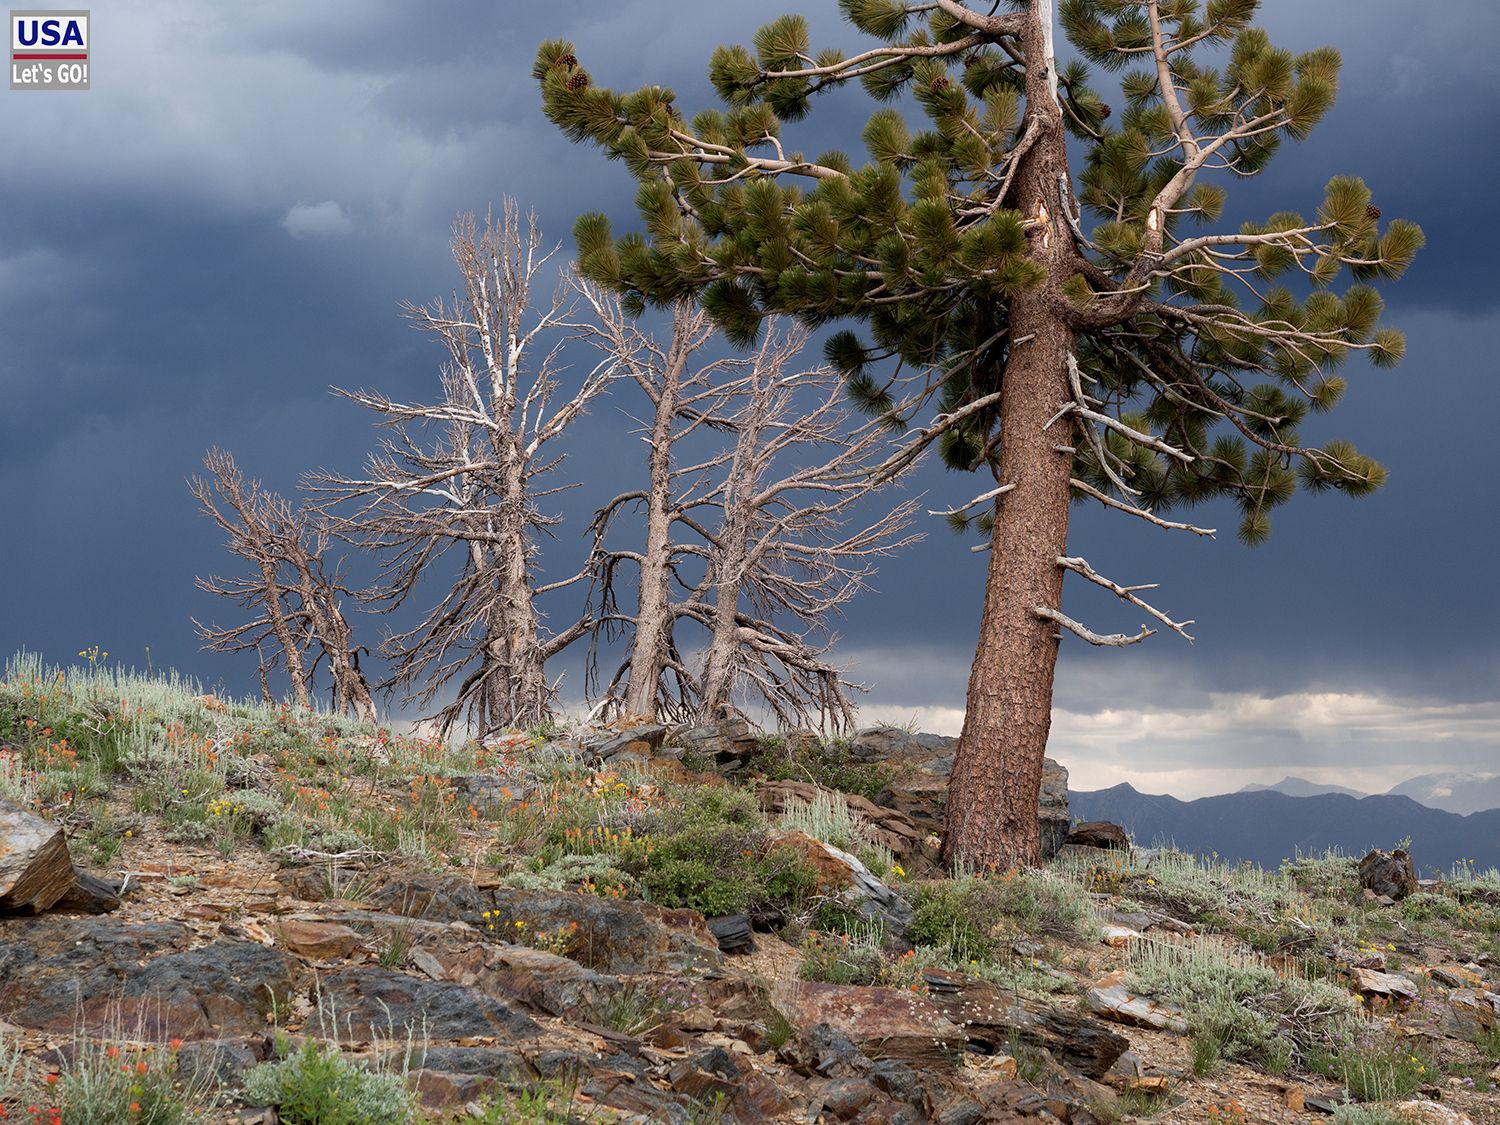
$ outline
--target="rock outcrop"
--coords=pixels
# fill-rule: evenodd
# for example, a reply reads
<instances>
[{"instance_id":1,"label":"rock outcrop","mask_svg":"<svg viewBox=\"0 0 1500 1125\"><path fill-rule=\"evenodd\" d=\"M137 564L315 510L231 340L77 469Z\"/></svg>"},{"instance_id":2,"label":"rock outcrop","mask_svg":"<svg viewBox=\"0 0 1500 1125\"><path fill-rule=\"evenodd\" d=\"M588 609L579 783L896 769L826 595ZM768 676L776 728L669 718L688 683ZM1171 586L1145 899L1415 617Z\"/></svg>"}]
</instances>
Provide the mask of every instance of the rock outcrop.
<instances>
[{"instance_id":1,"label":"rock outcrop","mask_svg":"<svg viewBox=\"0 0 1500 1125\"><path fill-rule=\"evenodd\" d=\"M1380 850L1372 850L1359 861L1358 870L1361 886L1377 898L1383 897L1391 901L1400 902L1419 889L1412 858L1407 851L1399 848L1390 853Z\"/></svg>"},{"instance_id":2,"label":"rock outcrop","mask_svg":"<svg viewBox=\"0 0 1500 1125\"><path fill-rule=\"evenodd\" d=\"M38 913L54 908L82 913L100 913L119 907L119 900L114 887L76 867L71 858L62 828L10 801L0 798L0 913Z\"/></svg>"},{"instance_id":3,"label":"rock outcrop","mask_svg":"<svg viewBox=\"0 0 1500 1125\"><path fill-rule=\"evenodd\" d=\"M898 772L889 787L877 797L876 803L904 814L925 835L942 836L947 791L957 740L952 737L913 732L891 727L877 727L858 731L851 741L851 750L859 760L890 764ZM1044 858L1054 856L1067 838L1070 822L1068 807L1068 772L1063 766L1049 758L1045 760L1039 803L1040 844Z\"/></svg>"},{"instance_id":4,"label":"rock outcrop","mask_svg":"<svg viewBox=\"0 0 1500 1125\"><path fill-rule=\"evenodd\" d=\"M254 941L224 940L199 945L192 931L179 922L128 923L111 918L48 917L0 922L0 1018L21 1027L54 1032L82 1031L162 1041L232 1036L265 1031L267 1013L289 998L301 973L285 953Z\"/></svg>"}]
</instances>

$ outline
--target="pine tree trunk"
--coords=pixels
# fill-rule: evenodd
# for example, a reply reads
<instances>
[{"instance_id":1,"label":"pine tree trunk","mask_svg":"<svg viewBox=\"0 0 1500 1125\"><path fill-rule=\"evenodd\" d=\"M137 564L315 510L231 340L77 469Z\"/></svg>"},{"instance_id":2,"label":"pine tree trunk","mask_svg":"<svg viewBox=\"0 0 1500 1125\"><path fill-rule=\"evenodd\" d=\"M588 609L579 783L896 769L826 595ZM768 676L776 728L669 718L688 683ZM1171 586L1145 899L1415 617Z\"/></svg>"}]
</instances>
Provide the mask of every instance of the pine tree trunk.
<instances>
[{"instance_id":1,"label":"pine tree trunk","mask_svg":"<svg viewBox=\"0 0 1500 1125\"><path fill-rule=\"evenodd\" d=\"M1017 168L1015 206L1031 219L1045 212L1048 222L1030 231L1030 255L1047 268L1049 281L1011 302L1009 329L1011 347L1002 379L1000 483L1016 486L998 499L980 637L967 691L965 718L950 782L944 855L951 868L977 870L1035 864L1040 860L1038 810L1042 771L1050 724L1054 669L1058 648L1057 625L1034 614L1034 606L1060 607L1063 572L1056 560L1066 553L1072 455L1055 447L1071 443L1071 427L1060 423L1042 429L1070 396L1066 362L1074 343L1057 288L1067 232L1059 218L1058 176L1067 170L1061 115L1047 85L1046 67L1033 67L1027 71L1027 112L1041 117L1042 133ZM1029 59L1045 58L1041 11L1051 0L1035 0L1025 45Z\"/></svg>"}]
</instances>

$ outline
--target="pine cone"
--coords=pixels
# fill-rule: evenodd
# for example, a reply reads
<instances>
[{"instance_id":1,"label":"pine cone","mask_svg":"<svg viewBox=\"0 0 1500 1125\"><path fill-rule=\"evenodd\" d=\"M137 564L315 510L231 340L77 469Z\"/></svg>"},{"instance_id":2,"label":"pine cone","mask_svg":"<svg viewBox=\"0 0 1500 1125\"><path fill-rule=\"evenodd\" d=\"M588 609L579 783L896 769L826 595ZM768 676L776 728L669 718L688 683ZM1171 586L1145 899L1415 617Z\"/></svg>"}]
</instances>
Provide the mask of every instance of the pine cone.
<instances>
[{"instance_id":1,"label":"pine cone","mask_svg":"<svg viewBox=\"0 0 1500 1125\"><path fill-rule=\"evenodd\" d=\"M567 89L571 91L578 91L587 88L590 82L588 74L581 71L569 78L566 84Z\"/></svg>"},{"instance_id":2,"label":"pine cone","mask_svg":"<svg viewBox=\"0 0 1500 1125\"><path fill-rule=\"evenodd\" d=\"M567 53L557 58L554 63L554 67L576 67L578 64L578 58L572 53Z\"/></svg>"},{"instance_id":3,"label":"pine cone","mask_svg":"<svg viewBox=\"0 0 1500 1125\"><path fill-rule=\"evenodd\" d=\"M978 64L982 57L976 52L966 56L963 61L963 65L967 68Z\"/></svg>"},{"instance_id":4,"label":"pine cone","mask_svg":"<svg viewBox=\"0 0 1500 1125\"><path fill-rule=\"evenodd\" d=\"M945 76L940 76L932 81L929 88L935 93L940 92L945 89L950 85L949 79Z\"/></svg>"},{"instance_id":5,"label":"pine cone","mask_svg":"<svg viewBox=\"0 0 1500 1125\"><path fill-rule=\"evenodd\" d=\"M1378 221L1382 214L1381 208L1373 204L1368 204L1365 210L1366 218L1371 221Z\"/></svg>"},{"instance_id":6,"label":"pine cone","mask_svg":"<svg viewBox=\"0 0 1500 1125\"><path fill-rule=\"evenodd\" d=\"M1100 115L1101 119L1108 119L1112 113L1112 109L1110 105L1101 103L1100 110Z\"/></svg>"}]
</instances>

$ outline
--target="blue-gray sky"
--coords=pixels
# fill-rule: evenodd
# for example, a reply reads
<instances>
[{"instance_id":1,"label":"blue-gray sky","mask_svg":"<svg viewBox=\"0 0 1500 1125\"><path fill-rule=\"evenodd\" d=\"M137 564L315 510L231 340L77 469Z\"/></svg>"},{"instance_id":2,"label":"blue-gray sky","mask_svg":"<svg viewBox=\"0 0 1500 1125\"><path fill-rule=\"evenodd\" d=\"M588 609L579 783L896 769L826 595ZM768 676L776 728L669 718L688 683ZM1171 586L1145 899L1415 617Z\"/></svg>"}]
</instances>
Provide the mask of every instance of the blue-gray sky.
<instances>
[{"instance_id":1,"label":"blue-gray sky","mask_svg":"<svg viewBox=\"0 0 1500 1125\"><path fill-rule=\"evenodd\" d=\"M249 472L286 491L313 466L353 467L372 439L366 418L328 394L330 384L430 396L441 356L397 317L399 301L434 297L452 286L445 244L452 216L510 195L539 211L546 231L563 241L580 210L601 209L630 224L632 185L624 169L568 141L542 117L529 65L541 38L566 35L600 83L673 85L685 111L709 103L704 64L717 42L748 41L758 24L791 4L556 1L549 4L435 3L137 0L93 7L93 90L71 94L0 90L0 644L64 661L95 642L128 661L171 665L239 693L254 688L251 666L198 652L190 617L226 616L193 586L193 576L225 567L217 537L183 487L208 445L229 447ZM1500 769L1500 620L1494 590L1500 526L1491 488L1500 248L1493 208L1500 132L1500 9L1485 0L1459 0L1430 11L1389 0L1266 0L1261 18L1279 42L1298 49L1333 42L1346 57L1340 103L1307 143L1286 149L1265 175L1231 195L1235 214L1315 208L1330 175L1363 174L1385 212L1421 222L1429 245L1405 280L1386 289L1389 321L1408 331L1409 357L1394 373L1353 368L1350 394L1326 425L1384 460L1392 480L1375 498L1306 497L1278 513L1269 545L1186 541L1079 508L1074 546L1120 581L1160 581L1160 604L1198 621L1196 646L1163 637L1122 653L1066 645L1059 669L1054 748L1084 788L1130 779L1141 788L1195 795L1296 772L1371 789L1431 768ZM976 628L984 563L934 521L925 543L882 569L877 588L840 622L841 650L871 687L865 715L955 729ZM604 404L577 435L566 472L580 481L553 561L571 563L588 512L635 454L618 406ZM852 89L793 130L798 148L858 147L862 98ZM818 44L858 44L831 0L800 0ZM973 494L969 482L930 470L913 484L947 505ZM1109 627L1137 624L1083 590L1068 604Z\"/></svg>"}]
</instances>

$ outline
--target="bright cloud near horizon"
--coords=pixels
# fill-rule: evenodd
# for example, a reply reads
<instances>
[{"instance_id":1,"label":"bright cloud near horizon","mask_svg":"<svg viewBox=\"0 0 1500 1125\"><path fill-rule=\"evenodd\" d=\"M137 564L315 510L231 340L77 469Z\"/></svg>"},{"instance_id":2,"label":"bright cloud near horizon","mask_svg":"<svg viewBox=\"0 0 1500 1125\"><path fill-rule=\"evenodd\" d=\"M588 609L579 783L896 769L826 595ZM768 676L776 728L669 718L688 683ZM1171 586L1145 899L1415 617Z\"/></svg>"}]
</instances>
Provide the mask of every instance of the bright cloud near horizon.
<instances>
[{"instance_id":1,"label":"bright cloud near horizon","mask_svg":"<svg viewBox=\"0 0 1500 1125\"><path fill-rule=\"evenodd\" d=\"M443 355L400 320L400 302L431 300L454 286L446 242L453 217L515 196L563 244L579 212L604 209L622 230L637 226L630 175L592 149L572 144L543 117L529 67L540 40L565 35L600 83L672 85L686 113L711 104L706 61L718 42L748 42L761 22L786 9L806 12L816 45L861 46L833 0L784 0L774 5L567 0L540 6L440 0L419 9L390 0L210 5L190 0L135 0L92 8L93 89L69 94L0 90L0 500L0 657L23 647L60 662L95 642L136 664L168 665L237 694L255 690L253 663L200 653L191 619L228 616L192 583L229 563L183 486L211 444L231 449L247 472L288 493L308 469L354 469L376 439L367 419L328 388L364 386L409 399L432 395ZM1500 618L1492 583L1500 536L1490 468L1500 317L1500 227L1489 221L1500 153L1481 139L1500 133L1500 4L1466 0L1419 13L1393 0L1344 5L1265 0L1261 17L1275 39L1297 50L1332 42L1346 59L1338 106L1304 144L1287 145L1260 178L1230 185L1229 221L1316 208L1330 176L1363 174L1383 212L1422 223L1429 245L1403 281L1382 287L1388 322L1408 332L1408 359L1393 373L1351 364L1346 402L1308 433L1351 438L1391 468L1390 485L1369 499L1305 495L1277 513L1271 542L1252 551L1233 540L1234 513L1208 508L1192 517L1226 529L1216 541L1185 540L1078 507L1071 548L1120 582L1159 582L1158 604L1197 623L1195 646L1164 636L1125 652L1096 652L1068 640L1059 663L1052 750L1083 789L1118 783L1193 797L1296 774L1376 791L1417 772L1500 770ZM985 560L933 519L924 543L883 564L868 593L835 625L854 678L870 684L863 719L957 730L980 609ZM623 473L640 471L631 402L600 405L574 435L563 474L580 486L556 501L564 522L542 561L549 574L572 572L590 514ZM851 87L786 131L794 147L863 152L858 133L872 105ZM1139 625L1104 593L1068 585L1069 612L1103 629ZM928 467L906 486L940 509L974 495L973 482ZM372 645L383 622L362 620Z\"/></svg>"}]
</instances>

